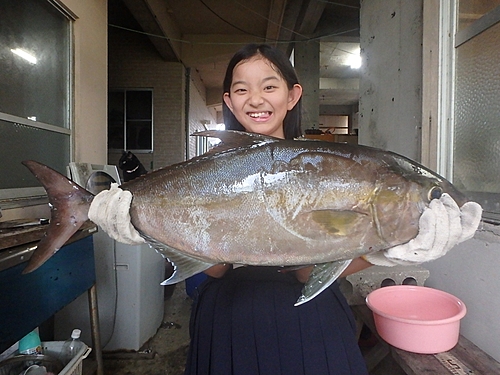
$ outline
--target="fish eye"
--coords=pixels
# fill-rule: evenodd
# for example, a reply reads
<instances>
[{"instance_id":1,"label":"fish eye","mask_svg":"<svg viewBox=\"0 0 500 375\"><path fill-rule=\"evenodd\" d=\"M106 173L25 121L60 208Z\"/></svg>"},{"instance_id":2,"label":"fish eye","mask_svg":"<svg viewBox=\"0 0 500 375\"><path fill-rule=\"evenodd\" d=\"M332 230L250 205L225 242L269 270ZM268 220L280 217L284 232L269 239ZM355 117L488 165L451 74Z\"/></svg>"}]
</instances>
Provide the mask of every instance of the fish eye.
<instances>
[{"instance_id":1,"label":"fish eye","mask_svg":"<svg viewBox=\"0 0 500 375\"><path fill-rule=\"evenodd\" d=\"M429 192L428 195L429 200L438 199L442 196L443 192L442 188L440 187L434 186L436 187L432 187Z\"/></svg>"}]
</instances>

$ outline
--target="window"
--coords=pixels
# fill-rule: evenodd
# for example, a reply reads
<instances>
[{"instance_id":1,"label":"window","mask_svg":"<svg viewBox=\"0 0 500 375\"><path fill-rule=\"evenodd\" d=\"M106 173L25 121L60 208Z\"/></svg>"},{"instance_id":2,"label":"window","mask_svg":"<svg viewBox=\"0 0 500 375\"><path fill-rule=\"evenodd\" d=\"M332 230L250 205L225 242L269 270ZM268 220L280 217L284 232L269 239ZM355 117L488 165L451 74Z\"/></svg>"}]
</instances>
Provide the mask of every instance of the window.
<instances>
[{"instance_id":1,"label":"window","mask_svg":"<svg viewBox=\"0 0 500 375\"><path fill-rule=\"evenodd\" d=\"M152 133L153 129L152 106L152 90L140 90L113 90L109 92L108 107L108 149L115 150L128 150L150 152L153 150L153 140Z\"/></svg>"},{"instance_id":2,"label":"window","mask_svg":"<svg viewBox=\"0 0 500 375\"><path fill-rule=\"evenodd\" d=\"M333 134L349 134L348 121L348 115L320 115L319 118L319 129L326 133Z\"/></svg>"},{"instance_id":3,"label":"window","mask_svg":"<svg viewBox=\"0 0 500 375\"><path fill-rule=\"evenodd\" d=\"M46 0L18 0L14 1L0 0L0 12L2 19L0 26L0 161L0 203L2 207L16 206L19 200L45 195L45 191L27 169L21 165L22 160L33 159L48 165L65 175L71 152L70 100L71 74L71 15Z\"/></svg>"},{"instance_id":4,"label":"window","mask_svg":"<svg viewBox=\"0 0 500 375\"><path fill-rule=\"evenodd\" d=\"M468 193L471 198L483 206L485 219L500 221L500 175L497 170L500 163L500 75L498 69L500 57L500 2L496 0L483 1L459 0L456 20L457 26L454 41L454 96L452 132L453 145L452 156L452 178L455 185Z\"/></svg>"},{"instance_id":5,"label":"window","mask_svg":"<svg viewBox=\"0 0 500 375\"><path fill-rule=\"evenodd\" d=\"M197 136L196 139L196 157L205 153L209 150L209 146L208 137L201 136Z\"/></svg>"}]
</instances>

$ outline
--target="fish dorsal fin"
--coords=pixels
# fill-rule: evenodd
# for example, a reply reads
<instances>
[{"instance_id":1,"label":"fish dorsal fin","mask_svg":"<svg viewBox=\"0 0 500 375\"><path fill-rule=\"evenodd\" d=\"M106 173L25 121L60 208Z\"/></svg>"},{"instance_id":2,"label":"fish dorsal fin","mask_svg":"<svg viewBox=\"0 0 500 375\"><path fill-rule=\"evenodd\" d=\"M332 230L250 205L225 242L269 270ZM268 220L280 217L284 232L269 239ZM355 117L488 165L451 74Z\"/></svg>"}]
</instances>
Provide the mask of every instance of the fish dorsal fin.
<instances>
[{"instance_id":1,"label":"fish dorsal fin","mask_svg":"<svg viewBox=\"0 0 500 375\"><path fill-rule=\"evenodd\" d=\"M302 294L295 304L296 307L311 300L336 281L341 274L348 266L352 260L342 260L344 261L339 261L320 264L314 266L307 282L302 289Z\"/></svg>"},{"instance_id":2,"label":"fish dorsal fin","mask_svg":"<svg viewBox=\"0 0 500 375\"><path fill-rule=\"evenodd\" d=\"M221 140L221 143L220 143L205 154L206 155L214 154L228 151L243 147L261 146L265 144L277 142L280 139L259 134L245 132L232 130L207 130L198 132L192 134L192 136L201 136L217 138Z\"/></svg>"},{"instance_id":3,"label":"fish dorsal fin","mask_svg":"<svg viewBox=\"0 0 500 375\"><path fill-rule=\"evenodd\" d=\"M174 270L173 274L167 279L162 282L161 285L170 285L178 283L211 267L216 264L199 260L182 253L176 249L157 241L151 237L141 232L141 236L143 236L148 244L158 252L165 258L172 263Z\"/></svg>"}]
</instances>

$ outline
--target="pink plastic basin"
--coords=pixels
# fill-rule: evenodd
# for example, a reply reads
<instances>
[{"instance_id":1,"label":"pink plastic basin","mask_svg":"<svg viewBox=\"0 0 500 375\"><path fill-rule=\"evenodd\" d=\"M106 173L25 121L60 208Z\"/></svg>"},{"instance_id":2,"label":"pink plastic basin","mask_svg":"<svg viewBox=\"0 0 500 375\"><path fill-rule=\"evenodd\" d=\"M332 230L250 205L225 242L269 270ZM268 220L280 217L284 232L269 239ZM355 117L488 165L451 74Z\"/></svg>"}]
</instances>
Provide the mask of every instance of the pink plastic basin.
<instances>
[{"instance_id":1,"label":"pink plastic basin","mask_svg":"<svg viewBox=\"0 0 500 375\"><path fill-rule=\"evenodd\" d=\"M370 293L366 299L366 303L373 313L377 332L386 342L398 348L415 353L428 354L440 353L451 349L457 344L459 336L460 320L466 315L466 306L460 299L448 293L428 287L405 285L397 285L380 288Z\"/></svg>"}]
</instances>

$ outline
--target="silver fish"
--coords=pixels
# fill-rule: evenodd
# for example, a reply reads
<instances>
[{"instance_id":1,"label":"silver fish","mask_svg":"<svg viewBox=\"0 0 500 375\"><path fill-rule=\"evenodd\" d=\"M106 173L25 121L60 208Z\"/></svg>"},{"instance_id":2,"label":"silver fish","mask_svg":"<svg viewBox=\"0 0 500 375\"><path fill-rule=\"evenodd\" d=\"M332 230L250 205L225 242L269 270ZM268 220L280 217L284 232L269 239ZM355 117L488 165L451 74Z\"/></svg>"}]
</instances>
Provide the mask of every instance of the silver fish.
<instances>
[{"instance_id":1,"label":"silver fish","mask_svg":"<svg viewBox=\"0 0 500 375\"><path fill-rule=\"evenodd\" d=\"M204 131L196 134L222 139L220 145L200 157L154 171L122 185L122 189L129 190L133 196L130 212L132 224L148 243L174 264L174 274L163 284L174 284L219 263L270 266L315 266L297 304L308 301L334 282L355 257L406 243L418 234L420 216L431 200L447 192L461 207L467 200L450 182L415 162L398 154L364 146L304 140L283 140L261 135L231 131ZM33 161L24 161L26 165L44 185L53 209L47 236L43 238L25 270L30 273L48 259L88 219L87 215L93 195L50 168Z\"/></svg>"}]
</instances>

